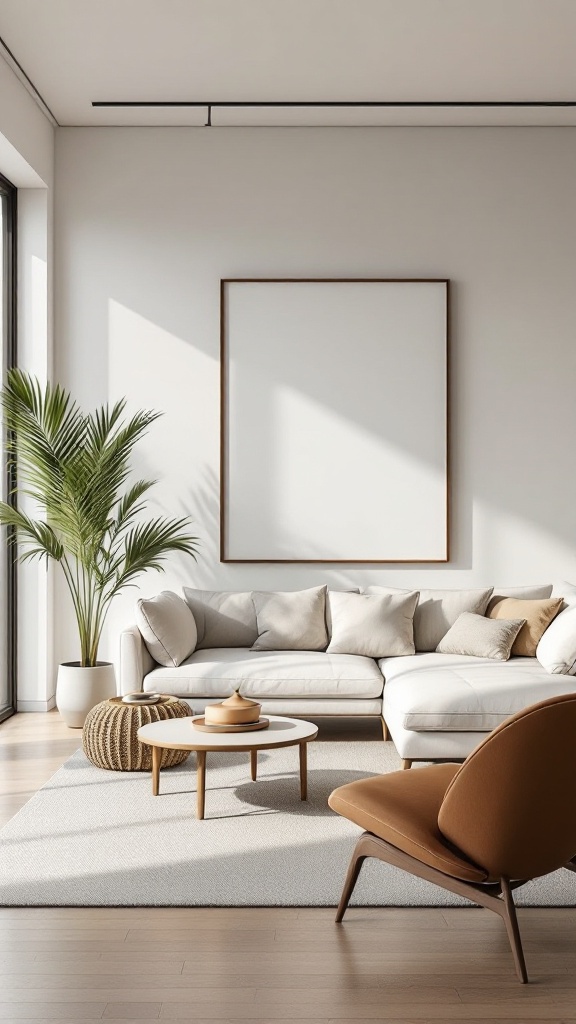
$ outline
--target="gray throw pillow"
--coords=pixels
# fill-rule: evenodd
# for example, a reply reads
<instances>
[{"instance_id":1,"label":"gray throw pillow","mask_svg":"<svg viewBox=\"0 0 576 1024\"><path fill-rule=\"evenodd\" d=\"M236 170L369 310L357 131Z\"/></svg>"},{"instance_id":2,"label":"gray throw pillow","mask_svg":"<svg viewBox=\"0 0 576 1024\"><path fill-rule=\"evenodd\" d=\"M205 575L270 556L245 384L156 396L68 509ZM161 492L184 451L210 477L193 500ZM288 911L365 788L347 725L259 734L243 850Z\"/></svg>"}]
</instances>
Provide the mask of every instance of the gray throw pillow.
<instances>
[{"instance_id":1,"label":"gray throw pillow","mask_svg":"<svg viewBox=\"0 0 576 1024\"><path fill-rule=\"evenodd\" d=\"M359 655L376 658L411 655L415 654L413 626L413 618L418 599L418 592L393 595L373 595L331 592L328 596L332 621L332 636L327 653Z\"/></svg>"},{"instance_id":2,"label":"gray throw pillow","mask_svg":"<svg viewBox=\"0 0 576 1024\"><path fill-rule=\"evenodd\" d=\"M170 591L164 591L155 597L148 599L138 599L136 609L136 622L148 651L157 663L165 667L177 667L195 651L197 632L194 616L182 598Z\"/></svg>"},{"instance_id":3,"label":"gray throw pillow","mask_svg":"<svg viewBox=\"0 0 576 1024\"><path fill-rule=\"evenodd\" d=\"M437 653L479 657L505 661L509 659L513 643L525 622L525 619L490 619L478 614L466 613L461 614L437 646Z\"/></svg>"},{"instance_id":4,"label":"gray throw pillow","mask_svg":"<svg viewBox=\"0 0 576 1024\"><path fill-rule=\"evenodd\" d=\"M186 602L194 616L198 632L197 649L240 647L250 648L257 638L258 634L255 611L251 592L218 592L199 590L183 587Z\"/></svg>"},{"instance_id":5,"label":"gray throw pillow","mask_svg":"<svg viewBox=\"0 0 576 1024\"><path fill-rule=\"evenodd\" d=\"M493 591L492 598L503 597L511 597L519 599L535 600L546 599L551 597L553 589L553 584L537 585L518 587L495 587Z\"/></svg>"},{"instance_id":6,"label":"gray throw pillow","mask_svg":"<svg viewBox=\"0 0 576 1024\"><path fill-rule=\"evenodd\" d=\"M258 630L258 637L252 645L252 650L297 650L320 651L325 650L328 640L325 618L326 586L301 591L291 592L253 592L252 597L256 614Z\"/></svg>"}]
</instances>

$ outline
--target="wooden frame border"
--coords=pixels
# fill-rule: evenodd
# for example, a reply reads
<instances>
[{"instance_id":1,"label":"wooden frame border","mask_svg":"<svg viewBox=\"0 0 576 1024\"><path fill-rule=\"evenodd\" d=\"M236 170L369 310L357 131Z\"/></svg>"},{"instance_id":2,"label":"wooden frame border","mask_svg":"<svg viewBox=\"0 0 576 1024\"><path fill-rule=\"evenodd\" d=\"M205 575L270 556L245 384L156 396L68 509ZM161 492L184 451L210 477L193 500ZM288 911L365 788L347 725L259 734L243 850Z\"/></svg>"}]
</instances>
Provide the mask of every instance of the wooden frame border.
<instances>
[{"instance_id":1,"label":"wooden frame border","mask_svg":"<svg viewBox=\"0 0 576 1024\"><path fill-rule=\"evenodd\" d=\"M451 348L450 278L422 278L418 277L382 278L371 277L347 278L332 277L322 278L264 278L224 278L220 280L220 562L230 564L295 564L360 565L383 564L395 565L414 564L423 565L449 563L451 558ZM227 363L228 351L226 325L226 297L228 284L251 284L264 283L359 283L421 283L444 284L446 293L446 341L445 345L446 363L445 371L446 387L446 532L445 542L446 556L440 559L404 559L400 560L384 559L263 559L229 558L227 552L227 482L228 460L227 430L228 382Z\"/></svg>"}]
</instances>

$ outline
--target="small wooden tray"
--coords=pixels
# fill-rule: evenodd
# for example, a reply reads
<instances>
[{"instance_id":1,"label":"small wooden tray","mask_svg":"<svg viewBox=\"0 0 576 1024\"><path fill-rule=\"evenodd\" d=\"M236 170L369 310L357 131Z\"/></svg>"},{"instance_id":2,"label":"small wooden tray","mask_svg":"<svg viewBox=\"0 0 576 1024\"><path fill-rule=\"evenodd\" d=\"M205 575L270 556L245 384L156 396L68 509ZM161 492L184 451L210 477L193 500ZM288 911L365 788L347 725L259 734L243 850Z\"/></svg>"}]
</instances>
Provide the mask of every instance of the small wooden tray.
<instances>
[{"instance_id":1,"label":"small wooden tray","mask_svg":"<svg viewBox=\"0 0 576 1024\"><path fill-rule=\"evenodd\" d=\"M251 724L227 725L223 726L211 725L206 725L204 716L193 718L192 726L200 731L212 733L234 733L256 731L268 728L270 723L267 718L261 718L256 722Z\"/></svg>"}]
</instances>

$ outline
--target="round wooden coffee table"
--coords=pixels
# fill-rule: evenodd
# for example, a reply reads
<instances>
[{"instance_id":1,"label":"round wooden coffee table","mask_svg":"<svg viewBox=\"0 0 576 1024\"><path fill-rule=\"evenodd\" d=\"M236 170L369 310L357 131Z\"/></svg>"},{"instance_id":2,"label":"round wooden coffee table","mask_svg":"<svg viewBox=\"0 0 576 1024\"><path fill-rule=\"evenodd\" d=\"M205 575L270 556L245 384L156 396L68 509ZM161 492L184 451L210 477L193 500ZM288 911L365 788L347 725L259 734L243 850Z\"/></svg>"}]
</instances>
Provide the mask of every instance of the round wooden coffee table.
<instances>
[{"instance_id":1,"label":"round wooden coffee table","mask_svg":"<svg viewBox=\"0 0 576 1024\"><path fill-rule=\"evenodd\" d=\"M194 729L192 717L152 723L140 727L137 734L140 742L152 747L152 795L158 795L162 751L168 749L195 751L197 755L197 818L204 819L205 802L206 753L210 751L227 752L250 751L252 781L257 781L257 751L299 745L300 787L301 800L307 800L307 743L317 738L318 728L310 722L279 716L266 715L270 722L269 728L260 731L225 733L207 733Z\"/></svg>"}]
</instances>

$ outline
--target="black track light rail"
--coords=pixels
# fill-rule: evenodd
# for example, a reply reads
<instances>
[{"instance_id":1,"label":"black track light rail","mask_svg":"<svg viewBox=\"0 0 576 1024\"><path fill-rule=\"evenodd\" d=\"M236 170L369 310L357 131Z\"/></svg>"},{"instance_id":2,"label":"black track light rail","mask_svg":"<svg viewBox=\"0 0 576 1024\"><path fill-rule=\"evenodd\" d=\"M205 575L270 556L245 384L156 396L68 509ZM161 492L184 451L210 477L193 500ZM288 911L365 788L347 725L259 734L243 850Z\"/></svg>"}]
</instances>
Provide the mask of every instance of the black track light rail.
<instances>
[{"instance_id":1,"label":"black track light rail","mask_svg":"<svg viewBox=\"0 0 576 1024\"><path fill-rule=\"evenodd\" d=\"M493 101L215 101L211 102L197 101L92 101L92 107L176 107L239 108L245 107L250 108L318 108L428 108L443 107L447 108L552 107L576 107L576 100Z\"/></svg>"},{"instance_id":2,"label":"black track light rail","mask_svg":"<svg viewBox=\"0 0 576 1024\"><path fill-rule=\"evenodd\" d=\"M477 108L567 108L576 107L576 101L549 100L521 101L366 101L215 101L211 102L174 100L176 101L92 101L92 107L115 108L207 108L206 127L212 127L212 109L217 108L326 108L331 109L368 108L460 108L464 109Z\"/></svg>"}]
</instances>

